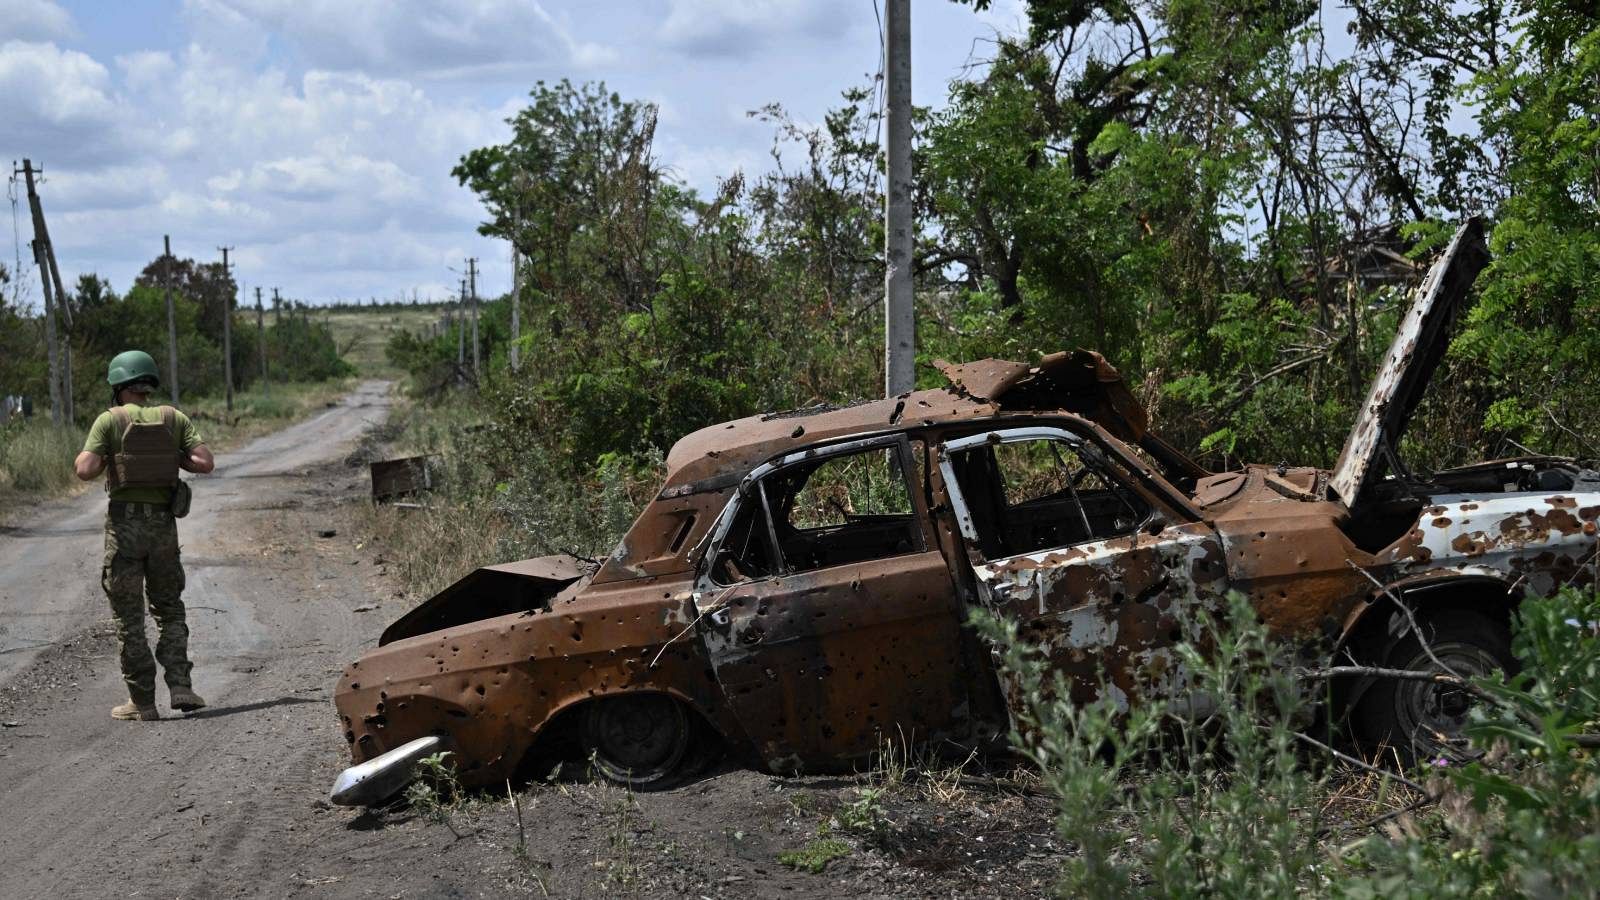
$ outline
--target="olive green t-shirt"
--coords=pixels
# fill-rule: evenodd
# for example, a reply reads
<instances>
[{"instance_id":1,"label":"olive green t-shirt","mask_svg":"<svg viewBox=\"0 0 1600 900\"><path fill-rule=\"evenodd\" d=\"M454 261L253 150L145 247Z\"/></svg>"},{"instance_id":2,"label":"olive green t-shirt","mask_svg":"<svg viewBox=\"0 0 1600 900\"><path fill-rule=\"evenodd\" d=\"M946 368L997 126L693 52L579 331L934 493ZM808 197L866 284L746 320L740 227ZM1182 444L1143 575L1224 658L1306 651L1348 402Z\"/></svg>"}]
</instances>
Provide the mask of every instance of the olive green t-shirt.
<instances>
[{"instance_id":1,"label":"olive green t-shirt","mask_svg":"<svg viewBox=\"0 0 1600 900\"><path fill-rule=\"evenodd\" d=\"M115 433L115 424L110 410L100 414L91 427L83 449L109 460L119 448L121 435ZM135 487L124 486L109 491L109 499L116 501L150 503L165 505L171 501L171 488L143 486ZM192 421L184 412L174 409L174 424L178 447L185 453L205 442ZM159 423L161 419L159 405L142 406L134 402L123 405L134 423Z\"/></svg>"}]
</instances>

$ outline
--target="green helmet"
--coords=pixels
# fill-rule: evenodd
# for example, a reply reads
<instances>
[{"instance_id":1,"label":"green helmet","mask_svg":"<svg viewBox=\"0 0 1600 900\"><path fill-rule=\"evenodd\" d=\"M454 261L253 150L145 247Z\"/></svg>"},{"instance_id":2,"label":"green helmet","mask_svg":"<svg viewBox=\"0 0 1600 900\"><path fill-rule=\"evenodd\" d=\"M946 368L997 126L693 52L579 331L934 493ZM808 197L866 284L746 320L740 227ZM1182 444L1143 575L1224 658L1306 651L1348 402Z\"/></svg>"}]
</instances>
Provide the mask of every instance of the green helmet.
<instances>
[{"instance_id":1,"label":"green helmet","mask_svg":"<svg viewBox=\"0 0 1600 900\"><path fill-rule=\"evenodd\" d=\"M107 380L110 385L117 388L134 381L147 381L158 387L160 382L157 365L154 360L148 353L138 350L130 350L119 354L112 359L109 366Z\"/></svg>"}]
</instances>

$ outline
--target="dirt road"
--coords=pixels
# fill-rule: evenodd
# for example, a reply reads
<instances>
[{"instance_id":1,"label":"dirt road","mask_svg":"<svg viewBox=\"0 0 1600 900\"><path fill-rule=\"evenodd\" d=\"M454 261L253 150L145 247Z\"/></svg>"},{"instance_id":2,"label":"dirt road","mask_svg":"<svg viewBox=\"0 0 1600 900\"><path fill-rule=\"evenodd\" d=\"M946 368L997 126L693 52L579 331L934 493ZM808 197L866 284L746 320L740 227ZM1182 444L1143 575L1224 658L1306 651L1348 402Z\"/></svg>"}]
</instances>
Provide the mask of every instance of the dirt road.
<instances>
[{"instance_id":1,"label":"dirt road","mask_svg":"<svg viewBox=\"0 0 1600 900\"><path fill-rule=\"evenodd\" d=\"M365 468L343 463L363 431L388 413L387 385L371 381L333 409L219 458L216 473L197 482L194 511L181 525L196 687L213 705L189 717L171 714L156 723L113 722L108 709L124 698L108 608L97 584L104 496L97 491L48 505L0 532L0 897L615 897L1040 896L1048 892L1063 850L1051 827L1052 804L1021 781L936 773L933 777L777 778L726 764L697 783L658 794L632 794L569 771L558 783L518 786L523 828L505 795L477 795L447 810L398 809L374 815L328 806L325 792L348 757L329 703L337 673L408 607L383 572L382 548L361 545L357 519L366 487Z\"/></svg>"},{"instance_id":2,"label":"dirt road","mask_svg":"<svg viewBox=\"0 0 1600 900\"><path fill-rule=\"evenodd\" d=\"M334 408L234 452L219 454L215 473L196 482L194 512L180 524L196 685L213 707L185 718L171 714L157 723L121 723L108 718L109 707L124 699L106 602L98 585L104 494L96 490L49 505L0 533L0 805L0 896L135 896L283 895L318 875L301 869L314 845L315 800L323 794L339 757L331 754L328 695L337 668L373 629L358 623L354 607L371 603L361 572L339 553L349 542L317 537L347 475L343 467L330 468L371 424L388 413L388 383L368 381Z\"/></svg>"}]
</instances>

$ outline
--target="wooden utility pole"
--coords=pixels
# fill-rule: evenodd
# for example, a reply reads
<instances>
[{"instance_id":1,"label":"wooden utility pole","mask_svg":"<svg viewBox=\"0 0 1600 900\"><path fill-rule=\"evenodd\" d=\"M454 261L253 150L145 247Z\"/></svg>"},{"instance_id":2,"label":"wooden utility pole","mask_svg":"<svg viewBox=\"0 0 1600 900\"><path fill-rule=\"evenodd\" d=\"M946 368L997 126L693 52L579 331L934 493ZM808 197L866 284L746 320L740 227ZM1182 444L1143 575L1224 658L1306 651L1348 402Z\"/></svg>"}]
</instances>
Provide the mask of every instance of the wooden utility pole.
<instances>
[{"instance_id":1,"label":"wooden utility pole","mask_svg":"<svg viewBox=\"0 0 1600 900\"><path fill-rule=\"evenodd\" d=\"M269 389L262 295L262 288L258 285L255 289L258 332L258 351L260 375L263 397L269 393Z\"/></svg>"},{"instance_id":2,"label":"wooden utility pole","mask_svg":"<svg viewBox=\"0 0 1600 900\"><path fill-rule=\"evenodd\" d=\"M49 390L52 424L59 427L63 420L63 413L61 383L54 301L52 297L52 287L49 280L47 276L40 281L44 297ZM40 242L36 240L32 244L36 261L42 270L47 272L48 268Z\"/></svg>"},{"instance_id":3,"label":"wooden utility pole","mask_svg":"<svg viewBox=\"0 0 1600 900\"><path fill-rule=\"evenodd\" d=\"M34 177L38 170L33 169L30 159L24 159L22 171L25 179L34 231L34 238L31 245L41 276L41 285L44 302L48 379L52 424L59 427L63 422L63 385L58 345L54 296L54 286L48 252L48 238Z\"/></svg>"},{"instance_id":4,"label":"wooden utility pole","mask_svg":"<svg viewBox=\"0 0 1600 900\"><path fill-rule=\"evenodd\" d=\"M278 287L272 288L273 296L274 321L275 327L281 324L281 301Z\"/></svg>"},{"instance_id":5,"label":"wooden utility pole","mask_svg":"<svg viewBox=\"0 0 1600 900\"><path fill-rule=\"evenodd\" d=\"M62 358L61 372L63 420L68 423L75 421L75 408L73 378L73 354L71 334L74 328L70 298L65 290L58 263L42 210L42 204L36 192L30 192L30 207L36 223L38 240L42 241L44 255L49 264L49 278L54 287L54 296L61 318L60 347Z\"/></svg>"},{"instance_id":6,"label":"wooden utility pole","mask_svg":"<svg viewBox=\"0 0 1600 900\"><path fill-rule=\"evenodd\" d=\"M466 278L462 278L460 282L460 298L458 304L457 324L458 340L458 372L464 369L465 359L465 339L466 315L465 311L467 288Z\"/></svg>"},{"instance_id":7,"label":"wooden utility pole","mask_svg":"<svg viewBox=\"0 0 1600 900\"><path fill-rule=\"evenodd\" d=\"M476 258L468 258L466 261L468 269L468 279L472 321L473 378L476 383L481 377L480 343L479 334L479 308L478 297L476 293Z\"/></svg>"},{"instance_id":8,"label":"wooden utility pole","mask_svg":"<svg viewBox=\"0 0 1600 900\"><path fill-rule=\"evenodd\" d=\"M233 315L234 298L232 289L226 291L224 298L224 312L223 331L225 379L225 407L228 412L233 411L234 386L233 382L231 332ZM218 248L222 253L224 287L231 281L228 255L232 247L223 246Z\"/></svg>"},{"instance_id":9,"label":"wooden utility pole","mask_svg":"<svg viewBox=\"0 0 1600 900\"><path fill-rule=\"evenodd\" d=\"M897 396L914 388L915 334L913 279L913 224L911 155L912 151L910 27L910 0L886 0L885 20L887 198L886 202L885 355L886 395Z\"/></svg>"},{"instance_id":10,"label":"wooden utility pole","mask_svg":"<svg viewBox=\"0 0 1600 900\"><path fill-rule=\"evenodd\" d=\"M169 359L170 393L172 404L176 407L179 403L178 358L174 303L171 290L171 270L172 256L170 248L170 236L164 236L163 279L169 330Z\"/></svg>"},{"instance_id":11,"label":"wooden utility pole","mask_svg":"<svg viewBox=\"0 0 1600 900\"><path fill-rule=\"evenodd\" d=\"M513 272L513 288L511 300L511 315L510 319L511 335L511 342L509 348L509 360L511 368L514 374L520 370L520 350L519 346L520 334L520 293L521 281L520 256L514 244L511 255Z\"/></svg>"}]
</instances>

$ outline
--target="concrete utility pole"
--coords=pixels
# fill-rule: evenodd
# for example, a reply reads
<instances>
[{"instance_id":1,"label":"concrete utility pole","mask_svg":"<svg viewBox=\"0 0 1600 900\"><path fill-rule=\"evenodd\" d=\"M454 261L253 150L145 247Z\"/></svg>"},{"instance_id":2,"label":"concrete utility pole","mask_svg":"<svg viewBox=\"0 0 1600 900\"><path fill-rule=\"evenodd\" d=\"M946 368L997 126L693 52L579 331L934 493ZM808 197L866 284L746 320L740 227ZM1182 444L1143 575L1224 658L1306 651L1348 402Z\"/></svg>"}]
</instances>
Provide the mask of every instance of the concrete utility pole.
<instances>
[{"instance_id":1,"label":"concrete utility pole","mask_svg":"<svg viewBox=\"0 0 1600 900\"><path fill-rule=\"evenodd\" d=\"M269 393L269 384L267 374L267 359L265 341L264 316L262 298L262 288L258 286L255 289L258 332L258 354L263 397Z\"/></svg>"},{"instance_id":2,"label":"concrete utility pole","mask_svg":"<svg viewBox=\"0 0 1600 900\"><path fill-rule=\"evenodd\" d=\"M458 357L457 361L458 371L464 369L465 359L465 335L466 321L465 315L467 287L466 279L462 278L460 282L460 298L458 304L457 324L458 340Z\"/></svg>"},{"instance_id":3,"label":"concrete utility pole","mask_svg":"<svg viewBox=\"0 0 1600 900\"><path fill-rule=\"evenodd\" d=\"M34 177L38 170L33 169L30 159L24 159L22 171L25 177L35 237L31 244L35 259L41 273L41 286L44 299L49 390L52 424L59 427L63 421L62 378L58 347L53 290L55 281L52 279L48 253L48 236L45 228L41 205L36 190Z\"/></svg>"},{"instance_id":4,"label":"concrete utility pole","mask_svg":"<svg viewBox=\"0 0 1600 900\"><path fill-rule=\"evenodd\" d=\"M171 289L171 268L172 256L170 248L170 236L164 236L163 279L169 329L169 360L170 392L172 404L176 406L179 402L178 360L174 304Z\"/></svg>"},{"instance_id":5,"label":"concrete utility pole","mask_svg":"<svg viewBox=\"0 0 1600 900\"><path fill-rule=\"evenodd\" d=\"M509 363L514 374L520 370L520 294L521 282L520 255L513 243L512 251L513 285L510 322L511 332L511 341L509 349Z\"/></svg>"},{"instance_id":6,"label":"concrete utility pole","mask_svg":"<svg viewBox=\"0 0 1600 900\"><path fill-rule=\"evenodd\" d=\"M480 343L479 336L479 305L476 290L476 258L468 258L466 261L468 269L468 278L472 320L473 377L476 383L481 377Z\"/></svg>"},{"instance_id":7,"label":"concrete utility pole","mask_svg":"<svg viewBox=\"0 0 1600 900\"><path fill-rule=\"evenodd\" d=\"M887 0L885 14L887 196L886 201L885 357L886 395L897 396L914 388L915 334L913 279L912 138L911 99L910 0Z\"/></svg>"},{"instance_id":8,"label":"concrete utility pole","mask_svg":"<svg viewBox=\"0 0 1600 900\"><path fill-rule=\"evenodd\" d=\"M228 412L233 411L234 386L233 382L231 336L234 300L233 291L229 289L224 298L224 319L223 326L225 381L225 407ZM218 248L223 255L223 273L225 284L229 277L230 269L228 255L232 247L223 246Z\"/></svg>"}]
</instances>

